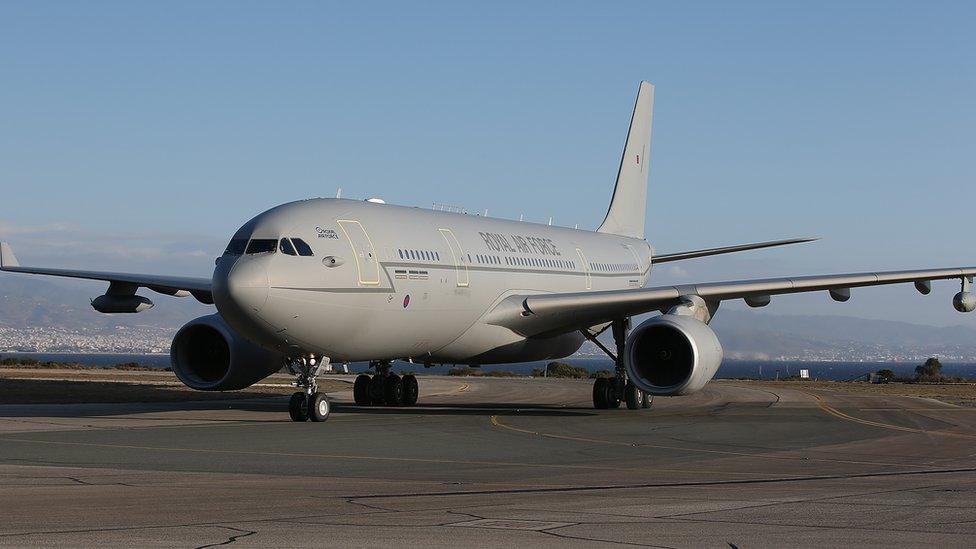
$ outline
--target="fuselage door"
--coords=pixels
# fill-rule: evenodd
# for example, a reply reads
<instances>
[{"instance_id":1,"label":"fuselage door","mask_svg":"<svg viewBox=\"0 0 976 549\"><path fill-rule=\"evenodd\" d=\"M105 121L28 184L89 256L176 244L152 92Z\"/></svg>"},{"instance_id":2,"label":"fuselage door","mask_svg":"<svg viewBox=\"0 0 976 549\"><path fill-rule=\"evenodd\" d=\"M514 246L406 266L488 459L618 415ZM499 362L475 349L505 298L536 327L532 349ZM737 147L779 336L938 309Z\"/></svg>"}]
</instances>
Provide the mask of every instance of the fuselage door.
<instances>
[{"instance_id":1,"label":"fuselage door","mask_svg":"<svg viewBox=\"0 0 976 549\"><path fill-rule=\"evenodd\" d=\"M592 280L588 263L583 253L580 248L576 248L576 251L579 257L583 271L585 275L585 289L589 290L592 289Z\"/></svg>"},{"instance_id":2,"label":"fuselage door","mask_svg":"<svg viewBox=\"0 0 976 549\"><path fill-rule=\"evenodd\" d=\"M629 244L625 246L630 252L634 258L639 272L643 272L642 262L639 256L634 247Z\"/></svg>"},{"instance_id":3,"label":"fuselage door","mask_svg":"<svg viewBox=\"0 0 976 549\"><path fill-rule=\"evenodd\" d=\"M468 270L466 262L464 260L464 253L458 240L450 229L441 228L439 231L449 247L455 267L456 271L457 287L467 287L469 284Z\"/></svg>"},{"instance_id":4,"label":"fuselage door","mask_svg":"<svg viewBox=\"0 0 976 549\"><path fill-rule=\"evenodd\" d=\"M369 236L360 222L353 220L336 220L348 240L357 264L359 281L359 285L379 285L379 264L373 244Z\"/></svg>"}]
</instances>

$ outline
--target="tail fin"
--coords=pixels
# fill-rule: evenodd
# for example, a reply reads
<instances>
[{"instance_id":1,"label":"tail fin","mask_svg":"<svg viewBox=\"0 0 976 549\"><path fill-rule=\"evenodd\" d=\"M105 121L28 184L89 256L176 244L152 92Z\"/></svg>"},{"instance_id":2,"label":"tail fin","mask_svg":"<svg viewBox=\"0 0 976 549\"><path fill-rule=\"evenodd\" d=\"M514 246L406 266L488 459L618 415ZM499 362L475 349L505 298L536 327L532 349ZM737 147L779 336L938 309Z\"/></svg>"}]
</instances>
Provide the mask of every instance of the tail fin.
<instances>
[{"instance_id":1,"label":"tail fin","mask_svg":"<svg viewBox=\"0 0 976 549\"><path fill-rule=\"evenodd\" d=\"M647 82L641 82L609 210L604 221L597 232L614 234L644 239L646 202L654 91L654 86Z\"/></svg>"}]
</instances>

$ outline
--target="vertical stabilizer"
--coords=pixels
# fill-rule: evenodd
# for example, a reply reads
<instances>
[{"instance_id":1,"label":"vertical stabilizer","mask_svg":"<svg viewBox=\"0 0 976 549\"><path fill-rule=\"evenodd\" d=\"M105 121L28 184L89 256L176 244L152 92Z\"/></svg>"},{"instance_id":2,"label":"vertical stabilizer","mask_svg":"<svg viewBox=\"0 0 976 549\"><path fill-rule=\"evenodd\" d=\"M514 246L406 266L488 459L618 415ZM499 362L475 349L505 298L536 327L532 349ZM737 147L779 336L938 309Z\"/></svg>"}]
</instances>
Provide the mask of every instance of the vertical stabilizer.
<instances>
[{"instance_id":1,"label":"vertical stabilizer","mask_svg":"<svg viewBox=\"0 0 976 549\"><path fill-rule=\"evenodd\" d=\"M597 232L622 235L637 238L644 238L646 203L654 91L654 86L647 82L641 82L626 141L609 210L604 221Z\"/></svg>"}]
</instances>

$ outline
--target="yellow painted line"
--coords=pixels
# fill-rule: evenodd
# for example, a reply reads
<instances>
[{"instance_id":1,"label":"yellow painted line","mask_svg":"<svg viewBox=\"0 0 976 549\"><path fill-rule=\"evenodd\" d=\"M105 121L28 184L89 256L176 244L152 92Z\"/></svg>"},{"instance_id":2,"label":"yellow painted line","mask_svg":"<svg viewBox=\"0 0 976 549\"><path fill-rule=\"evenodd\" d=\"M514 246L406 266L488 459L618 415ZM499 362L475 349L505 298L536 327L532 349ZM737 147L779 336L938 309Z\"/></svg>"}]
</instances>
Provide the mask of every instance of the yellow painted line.
<instances>
[{"instance_id":1,"label":"yellow painted line","mask_svg":"<svg viewBox=\"0 0 976 549\"><path fill-rule=\"evenodd\" d=\"M685 451L702 453L754 458L794 461L840 463L863 465L893 466L917 469L922 468L936 468L931 465L926 465L854 460L849 460L800 456L779 456L775 455L696 448L643 443L632 443L545 433L519 428L502 423L494 414L490 419L491 425L519 433L533 435L548 438L635 448L648 448ZM785 452L794 450L782 450Z\"/></svg>"},{"instance_id":2,"label":"yellow painted line","mask_svg":"<svg viewBox=\"0 0 976 549\"><path fill-rule=\"evenodd\" d=\"M857 423L886 429L919 434L943 436L968 439L976 439L976 435L944 431L920 429L867 420L862 418L851 416L829 405L822 396L804 391L799 391L814 398L818 406L824 411L831 415L840 419Z\"/></svg>"},{"instance_id":3,"label":"yellow painted line","mask_svg":"<svg viewBox=\"0 0 976 549\"><path fill-rule=\"evenodd\" d=\"M945 408L858 408L859 411L900 411L923 412L976 412L976 407L972 408L962 407L947 407Z\"/></svg>"},{"instance_id":4,"label":"yellow painted line","mask_svg":"<svg viewBox=\"0 0 976 549\"><path fill-rule=\"evenodd\" d=\"M456 388L443 392L426 394L428 393L423 394L424 398L435 396L441 396L453 394L467 391L470 387L470 384L465 383Z\"/></svg>"}]
</instances>

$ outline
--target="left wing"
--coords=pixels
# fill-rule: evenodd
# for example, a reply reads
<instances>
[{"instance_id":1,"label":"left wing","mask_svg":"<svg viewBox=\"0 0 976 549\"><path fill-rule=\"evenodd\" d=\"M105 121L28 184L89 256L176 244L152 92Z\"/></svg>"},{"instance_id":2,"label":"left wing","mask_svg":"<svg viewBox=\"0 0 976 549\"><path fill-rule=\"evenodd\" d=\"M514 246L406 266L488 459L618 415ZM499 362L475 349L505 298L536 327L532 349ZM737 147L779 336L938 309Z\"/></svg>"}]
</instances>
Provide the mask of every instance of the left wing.
<instances>
[{"instance_id":1,"label":"left wing","mask_svg":"<svg viewBox=\"0 0 976 549\"><path fill-rule=\"evenodd\" d=\"M697 250L666 254L661 254L653 256L651 260L651 264L656 264L725 254L794 244L801 243L812 242L819 239L807 237L805 238L797 238L738 245Z\"/></svg>"},{"instance_id":2,"label":"left wing","mask_svg":"<svg viewBox=\"0 0 976 549\"><path fill-rule=\"evenodd\" d=\"M963 290L953 302L958 311L968 312L976 308L976 297L968 292L976 267L899 271L747 280L636 289L557 294L515 295L504 300L486 317L488 323L507 327L524 336L548 335L569 332L655 310L666 311L691 296L699 296L712 308L722 301L734 299L745 299L750 306L765 306L772 295L828 290L836 301L846 301L850 296L849 288L913 282L920 293L927 294L931 291L931 280L961 279Z\"/></svg>"},{"instance_id":3,"label":"left wing","mask_svg":"<svg viewBox=\"0 0 976 549\"><path fill-rule=\"evenodd\" d=\"M140 286L163 294L177 296L193 295L199 302L212 305L211 279L205 278L107 272L50 268L24 267L19 264L10 247L6 242L0 242L0 271L107 281L113 290L125 294L133 294Z\"/></svg>"}]
</instances>

